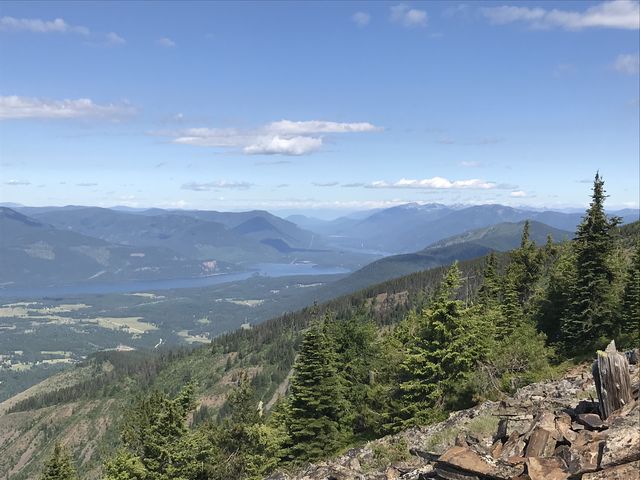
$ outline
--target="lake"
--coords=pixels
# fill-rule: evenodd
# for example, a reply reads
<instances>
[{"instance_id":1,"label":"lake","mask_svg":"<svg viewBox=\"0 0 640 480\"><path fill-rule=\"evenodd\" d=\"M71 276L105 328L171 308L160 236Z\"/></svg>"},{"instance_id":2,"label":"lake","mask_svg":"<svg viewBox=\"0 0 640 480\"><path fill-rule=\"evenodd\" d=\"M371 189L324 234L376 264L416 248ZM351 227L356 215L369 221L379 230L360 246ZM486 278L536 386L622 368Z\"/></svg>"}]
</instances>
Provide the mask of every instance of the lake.
<instances>
[{"instance_id":1,"label":"lake","mask_svg":"<svg viewBox=\"0 0 640 480\"><path fill-rule=\"evenodd\" d=\"M87 294L129 293L149 291L203 287L244 280L256 275L275 277L306 275L330 275L350 273L350 270L339 267L322 267L312 264L292 264L262 263L251 266L249 271L200 277L154 280L147 280L110 283L80 283L62 286L28 287L0 287L0 297L8 298L21 297L32 298L66 296L70 295Z\"/></svg>"}]
</instances>

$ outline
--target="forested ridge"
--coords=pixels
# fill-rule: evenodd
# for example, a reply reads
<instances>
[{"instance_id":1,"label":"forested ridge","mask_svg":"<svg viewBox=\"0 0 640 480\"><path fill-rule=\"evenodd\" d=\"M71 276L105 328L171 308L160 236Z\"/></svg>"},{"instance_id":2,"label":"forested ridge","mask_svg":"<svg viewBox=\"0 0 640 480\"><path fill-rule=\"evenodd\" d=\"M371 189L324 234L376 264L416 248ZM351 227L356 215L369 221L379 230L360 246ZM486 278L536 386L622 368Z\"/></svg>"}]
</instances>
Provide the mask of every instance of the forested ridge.
<instances>
[{"instance_id":1,"label":"forested ridge","mask_svg":"<svg viewBox=\"0 0 640 480\"><path fill-rule=\"evenodd\" d=\"M149 479L258 479L277 468L291 468L301 463L329 456L360 442L415 425L439 421L450 412L487 399L495 399L526 384L551 376L561 363L598 348L613 338L621 347L637 345L640 310L640 248L637 222L619 228L617 219L604 215L604 181L596 174L591 203L572 241L537 245L530 240L528 223L524 227L520 247L506 254L492 254L482 258L403 277L320 305L316 305L216 339L208 351L180 354L172 361L131 371L126 375L141 376L143 394L129 404L122 423L120 449L103 464L105 480ZM188 357L208 354L224 362L215 379L226 373L235 386L223 406L216 411L197 406L197 391L207 372L189 372ZM57 445L41 478L74 479L73 460ZM269 411L265 406L293 368L287 395L275 401ZM38 403L13 408L38 408Z\"/></svg>"}]
</instances>

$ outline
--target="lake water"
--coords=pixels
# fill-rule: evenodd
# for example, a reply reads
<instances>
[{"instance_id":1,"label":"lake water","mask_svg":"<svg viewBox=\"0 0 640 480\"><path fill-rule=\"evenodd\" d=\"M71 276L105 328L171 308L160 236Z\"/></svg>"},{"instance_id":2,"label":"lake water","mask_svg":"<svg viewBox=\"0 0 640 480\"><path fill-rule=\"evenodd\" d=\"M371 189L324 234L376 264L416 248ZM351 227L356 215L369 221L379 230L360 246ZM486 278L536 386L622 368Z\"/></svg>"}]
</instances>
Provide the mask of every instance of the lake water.
<instances>
[{"instance_id":1,"label":"lake water","mask_svg":"<svg viewBox=\"0 0 640 480\"><path fill-rule=\"evenodd\" d=\"M275 277L306 275L324 275L345 274L351 271L340 267L322 267L311 264L281 264L263 263L252 266L249 271L200 277L158 280L148 280L112 283L81 283L62 286L40 287L6 287L0 288L0 297L23 297L28 298L51 297L84 294L130 293L161 290L203 287L244 280L256 275Z\"/></svg>"}]
</instances>

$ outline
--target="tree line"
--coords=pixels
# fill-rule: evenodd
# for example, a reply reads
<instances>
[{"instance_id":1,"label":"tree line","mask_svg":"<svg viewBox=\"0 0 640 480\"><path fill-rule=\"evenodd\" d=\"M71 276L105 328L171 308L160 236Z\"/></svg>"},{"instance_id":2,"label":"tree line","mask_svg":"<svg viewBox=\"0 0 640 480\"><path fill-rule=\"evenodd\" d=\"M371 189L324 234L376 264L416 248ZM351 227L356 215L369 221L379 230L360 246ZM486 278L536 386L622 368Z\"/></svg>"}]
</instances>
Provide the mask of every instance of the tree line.
<instances>
[{"instance_id":1,"label":"tree line","mask_svg":"<svg viewBox=\"0 0 640 480\"><path fill-rule=\"evenodd\" d=\"M622 346L638 346L640 308L640 247L637 224L619 227L619 219L606 216L604 183L598 173L594 180L591 203L572 240L557 245L551 238L541 247L529 239L529 224L525 223L520 246L504 256L493 254L462 269L457 263L436 271L440 282L426 282L416 275L397 280L398 294L404 282L423 281L424 285L404 301L381 308L370 300L379 290L336 300L256 327L253 331L230 334L213 343L215 353L241 352L227 369L268 361L278 368L267 370L270 380L241 374L225 405L216 416L193 421L196 406L194 384L188 384L174 397L155 391L141 397L128 411L121 434L121 449L104 464L104 480L225 479L259 479L276 468L327 457L351 445L411 426L431 423L445 418L450 411L467 407L485 399L495 399L522 386L548 376L556 363L600 347L613 338ZM267 413L258 393L285 376L291 363L294 371L287 394ZM42 479L74 479L66 466L72 463L61 447L55 448ZM470 286L471 269L475 282Z\"/></svg>"}]
</instances>

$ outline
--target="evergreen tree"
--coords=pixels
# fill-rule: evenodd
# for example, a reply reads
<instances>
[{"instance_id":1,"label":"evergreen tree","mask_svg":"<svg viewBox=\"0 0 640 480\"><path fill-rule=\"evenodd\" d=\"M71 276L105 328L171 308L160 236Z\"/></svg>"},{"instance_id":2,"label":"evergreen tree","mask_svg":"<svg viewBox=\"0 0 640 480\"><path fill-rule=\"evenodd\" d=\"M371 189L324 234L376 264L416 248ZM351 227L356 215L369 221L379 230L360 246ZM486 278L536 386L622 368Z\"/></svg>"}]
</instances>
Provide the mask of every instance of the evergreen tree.
<instances>
[{"instance_id":1,"label":"evergreen tree","mask_svg":"<svg viewBox=\"0 0 640 480\"><path fill-rule=\"evenodd\" d=\"M377 400L374 392L375 374L381 367L381 355L376 328L365 309L348 314L346 319L328 321L328 327L327 332L332 342L336 357L337 370L344 394L345 403L348 407L345 412L344 420L356 435L371 431L379 421L379 414L375 407Z\"/></svg>"},{"instance_id":2,"label":"evergreen tree","mask_svg":"<svg viewBox=\"0 0 640 480\"><path fill-rule=\"evenodd\" d=\"M581 223L578 228L574 240L576 278L570 292L569 307L562 326L563 341L571 351L590 345L600 337L611 337L614 333L614 313L616 309L616 301L613 286L615 275L610 265L611 255L615 246L613 232L620 220L616 218L608 218L604 210L604 202L606 198L603 181L597 172L593 184L592 200Z\"/></svg>"},{"instance_id":3,"label":"evergreen tree","mask_svg":"<svg viewBox=\"0 0 640 480\"><path fill-rule=\"evenodd\" d=\"M298 358L294 367L294 375L291 381L289 404L286 424L291 443L289 450L289 458L301 460L311 460L333 452L338 448L344 439L344 409L343 390L337 374L336 356L326 332L324 322L314 322L304 335Z\"/></svg>"},{"instance_id":4,"label":"evergreen tree","mask_svg":"<svg viewBox=\"0 0 640 480\"><path fill-rule=\"evenodd\" d=\"M476 339L469 338L472 333L477 331L470 323L471 316L464 315L462 302L454 298L460 284L460 273L456 262L450 268L436 293L434 300L420 315L414 315L415 330L406 346L406 354L401 366L401 383L399 387L402 398L402 406L400 414L405 424L429 422L439 417L444 411L448 403L455 402L454 394L458 389L458 384L472 368L476 360L472 342Z\"/></svg>"},{"instance_id":5,"label":"evergreen tree","mask_svg":"<svg viewBox=\"0 0 640 480\"><path fill-rule=\"evenodd\" d=\"M39 480L77 480L76 470L67 451L60 443L56 443L52 452L49 458L46 462L42 473Z\"/></svg>"},{"instance_id":6,"label":"evergreen tree","mask_svg":"<svg viewBox=\"0 0 640 480\"><path fill-rule=\"evenodd\" d=\"M215 432L213 442L216 446L220 456L225 460L217 464L214 468L215 473L211 474L212 478L262 479L272 469L276 466L280 458L280 440L276 432L269 426L265 425L259 411L254 391L247 377L244 373L240 378L238 387L231 393L227 402L229 406L230 414Z\"/></svg>"},{"instance_id":7,"label":"evergreen tree","mask_svg":"<svg viewBox=\"0 0 640 480\"><path fill-rule=\"evenodd\" d=\"M566 317L569 307L571 289L575 282L575 253L570 242L565 242L558 247L557 259L548 269L545 289L543 293L537 300L533 317L539 330L545 333L549 342L554 343L560 342L561 336L562 319Z\"/></svg>"},{"instance_id":8,"label":"evergreen tree","mask_svg":"<svg viewBox=\"0 0 640 480\"><path fill-rule=\"evenodd\" d=\"M630 336L629 346L637 346L640 342L638 336L640 333L640 241L637 240L634 254L626 275L624 293L622 305L622 312L618 317L620 320L619 331L624 335Z\"/></svg>"},{"instance_id":9,"label":"evergreen tree","mask_svg":"<svg viewBox=\"0 0 640 480\"><path fill-rule=\"evenodd\" d=\"M500 297L500 280L498 274L497 258L495 252L492 252L486 257L483 274L483 281L478 293L478 302L486 308L490 308L498 304Z\"/></svg>"},{"instance_id":10,"label":"evergreen tree","mask_svg":"<svg viewBox=\"0 0 640 480\"><path fill-rule=\"evenodd\" d=\"M510 262L504 279L501 305L502 315L498 320L497 331L498 339L506 338L519 327L529 309L529 302L534 292L534 288L542 270L543 260L543 254L537 248L534 242L530 240L530 224L527 220L524 224L520 247L510 252Z\"/></svg>"},{"instance_id":11,"label":"evergreen tree","mask_svg":"<svg viewBox=\"0 0 640 480\"><path fill-rule=\"evenodd\" d=\"M194 451L186 445L190 440L185 418L194 407L194 386L190 384L183 388L174 400L157 391L142 399L128 412L123 430L122 437L126 451L121 452L104 466L109 480L148 478L155 480L170 480L180 478L188 479L197 477L185 475L187 471L193 470L192 460Z\"/></svg>"}]
</instances>

